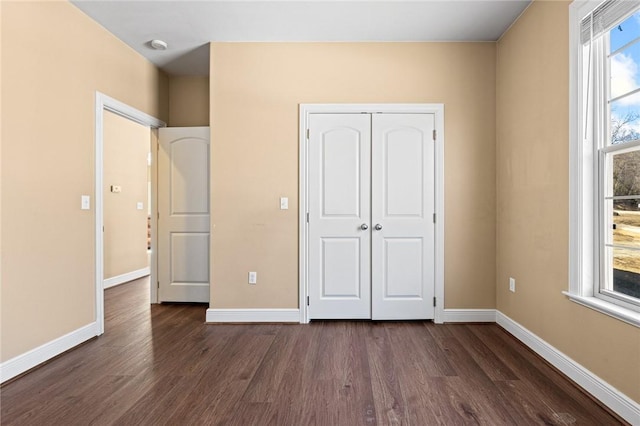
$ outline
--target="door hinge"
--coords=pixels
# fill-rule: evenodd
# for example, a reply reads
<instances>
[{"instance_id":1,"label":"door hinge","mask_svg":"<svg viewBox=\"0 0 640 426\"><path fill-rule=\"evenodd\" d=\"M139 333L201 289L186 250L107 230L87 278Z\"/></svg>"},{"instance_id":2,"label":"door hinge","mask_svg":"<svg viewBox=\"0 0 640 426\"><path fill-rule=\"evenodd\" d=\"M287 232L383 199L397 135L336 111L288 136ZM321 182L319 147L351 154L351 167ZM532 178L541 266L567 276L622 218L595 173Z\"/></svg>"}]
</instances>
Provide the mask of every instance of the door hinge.
<instances>
[{"instance_id":1,"label":"door hinge","mask_svg":"<svg viewBox=\"0 0 640 426\"><path fill-rule=\"evenodd\" d=\"M306 222L309 223L309 212L307 212L306 215Z\"/></svg>"},{"instance_id":2,"label":"door hinge","mask_svg":"<svg viewBox=\"0 0 640 426\"><path fill-rule=\"evenodd\" d=\"M306 130L306 139L309 140L310 138L310 130L308 127Z\"/></svg>"},{"instance_id":3,"label":"door hinge","mask_svg":"<svg viewBox=\"0 0 640 426\"><path fill-rule=\"evenodd\" d=\"M436 141L437 137L437 132L434 128L433 133L433 140Z\"/></svg>"},{"instance_id":4,"label":"door hinge","mask_svg":"<svg viewBox=\"0 0 640 426\"><path fill-rule=\"evenodd\" d=\"M307 305L308 307L310 303L308 302L310 302L310 298L311 297L307 296Z\"/></svg>"},{"instance_id":5,"label":"door hinge","mask_svg":"<svg viewBox=\"0 0 640 426\"><path fill-rule=\"evenodd\" d=\"M436 297L433 297L433 306L436 307Z\"/></svg>"},{"instance_id":6,"label":"door hinge","mask_svg":"<svg viewBox=\"0 0 640 426\"><path fill-rule=\"evenodd\" d=\"M436 215L437 214L433 213L433 222L435 225L436 221Z\"/></svg>"},{"instance_id":7,"label":"door hinge","mask_svg":"<svg viewBox=\"0 0 640 426\"><path fill-rule=\"evenodd\" d=\"M160 285L159 281L157 281L157 287L159 290Z\"/></svg>"},{"instance_id":8,"label":"door hinge","mask_svg":"<svg viewBox=\"0 0 640 426\"><path fill-rule=\"evenodd\" d=\"M159 221L160 216L159 212L157 212L157 218Z\"/></svg>"}]
</instances>

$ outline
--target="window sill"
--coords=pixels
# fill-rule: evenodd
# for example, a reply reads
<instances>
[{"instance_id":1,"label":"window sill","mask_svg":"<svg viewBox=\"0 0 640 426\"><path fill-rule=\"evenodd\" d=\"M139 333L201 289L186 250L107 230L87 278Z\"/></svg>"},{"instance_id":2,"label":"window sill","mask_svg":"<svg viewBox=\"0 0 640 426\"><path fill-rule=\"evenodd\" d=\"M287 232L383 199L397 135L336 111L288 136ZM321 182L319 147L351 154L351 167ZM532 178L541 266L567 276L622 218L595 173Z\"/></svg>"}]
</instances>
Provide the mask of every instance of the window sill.
<instances>
[{"instance_id":1,"label":"window sill","mask_svg":"<svg viewBox=\"0 0 640 426\"><path fill-rule=\"evenodd\" d=\"M581 296L570 293L566 291L562 293L567 296L572 301L627 323L640 328L640 313L614 304L595 297Z\"/></svg>"}]
</instances>

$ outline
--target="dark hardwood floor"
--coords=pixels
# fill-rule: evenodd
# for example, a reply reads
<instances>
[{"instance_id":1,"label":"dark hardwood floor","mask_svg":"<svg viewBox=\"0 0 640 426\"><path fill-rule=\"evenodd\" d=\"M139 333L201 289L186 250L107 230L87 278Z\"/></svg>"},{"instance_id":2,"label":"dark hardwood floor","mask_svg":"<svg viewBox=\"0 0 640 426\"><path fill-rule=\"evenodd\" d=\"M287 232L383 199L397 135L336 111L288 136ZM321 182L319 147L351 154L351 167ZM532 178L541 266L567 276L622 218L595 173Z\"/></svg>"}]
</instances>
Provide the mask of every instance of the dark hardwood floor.
<instances>
[{"instance_id":1,"label":"dark hardwood floor","mask_svg":"<svg viewBox=\"0 0 640 426\"><path fill-rule=\"evenodd\" d=\"M429 322L315 322L309 325L205 325L205 306L183 305L148 305L148 282L144 279L105 291L106 333L5 386L0 389L2 425L206 425L210 424L243 425L441 425L612 425L621 423L497 325L435 325Z\"/></svg>"}]
</instances>

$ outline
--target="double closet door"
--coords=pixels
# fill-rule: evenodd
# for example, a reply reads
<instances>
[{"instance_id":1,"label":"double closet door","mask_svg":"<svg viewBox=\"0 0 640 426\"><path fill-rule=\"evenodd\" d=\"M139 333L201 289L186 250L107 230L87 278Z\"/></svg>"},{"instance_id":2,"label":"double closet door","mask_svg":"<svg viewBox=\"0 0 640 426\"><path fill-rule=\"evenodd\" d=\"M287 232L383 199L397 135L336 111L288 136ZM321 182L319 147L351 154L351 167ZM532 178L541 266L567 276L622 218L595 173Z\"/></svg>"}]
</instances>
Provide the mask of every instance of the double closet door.
<instances>
[{"instance_id":1,"label":"double closet door","mask_svg":"<svg viewBox=\"0 0 640 426\"><path fill-rule=\"evenodd\" d=\"M435 182L434 144L435 114L310 114L309 123L308 191L309 197L308 251L309 319L430 319L434 317L435 209L434 194Z\"/></svg>"}]
</instances>

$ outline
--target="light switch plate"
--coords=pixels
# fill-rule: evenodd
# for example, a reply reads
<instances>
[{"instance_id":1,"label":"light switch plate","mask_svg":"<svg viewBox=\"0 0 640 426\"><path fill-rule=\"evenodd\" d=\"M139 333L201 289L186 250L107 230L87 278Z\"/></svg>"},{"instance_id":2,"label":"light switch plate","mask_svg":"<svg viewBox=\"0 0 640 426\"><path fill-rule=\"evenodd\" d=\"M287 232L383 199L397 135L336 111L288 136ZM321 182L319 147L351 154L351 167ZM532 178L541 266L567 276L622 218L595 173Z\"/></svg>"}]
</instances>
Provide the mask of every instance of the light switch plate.
<instances>
[{"instance_id":1,"label":"light switch plate","mask_svg":"<svg viewBox=\"0 0 640 426\"><path fill-rule=\"evenodd\" d=\"M283 210L287 210L288 208L288 197L281 197L280 200L280 209Z\"/></svg>"},{"instance_id":2,"label":"light switch plate","mask_svg":"<svg viewBox=\"0 0 640 426\"><path fill-rule=\"evenodd\" d=\"M143 202L137 202L136 206L137 208L137 210L143 210L144 206Z\"/></svg>"},{"instance_id":3,"label":"light switch plate","mask_svg":"<svg viewBox=\"0 0 640 426\"><path fill-rule=\"evenodd\" d=\"M84 210L90 210L90 196L88 195L82 195L81 198L81 209Z\"/></svg>"},{"instance_id":4,"label":"light switch plate","mask_svg":"<svg viewBox=\"0 0 640 426\"><path fill-rule=\"evenodd\" d=\"M252 272L254 271L250 272L249 273L248 280L249 284L251 284L255 285L257 281L257 272Z\"/></svg>"}]
</instances>

